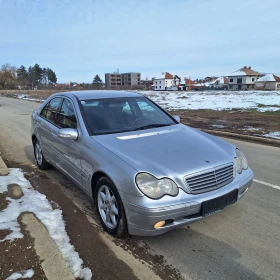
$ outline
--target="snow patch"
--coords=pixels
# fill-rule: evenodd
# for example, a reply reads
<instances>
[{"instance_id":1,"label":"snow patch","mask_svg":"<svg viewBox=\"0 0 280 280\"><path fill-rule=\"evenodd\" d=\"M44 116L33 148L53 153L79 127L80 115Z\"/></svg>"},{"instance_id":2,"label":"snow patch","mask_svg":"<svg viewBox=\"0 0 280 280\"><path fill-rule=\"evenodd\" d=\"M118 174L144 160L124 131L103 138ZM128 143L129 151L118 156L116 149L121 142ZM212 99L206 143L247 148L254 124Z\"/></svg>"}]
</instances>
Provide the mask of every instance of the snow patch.
<instances>
[{"instance_id":1,"label":"snow patch","mask_svg":"<svg viewBox=\"0 0 280 280\"><path fill-rule=\"evenodd\" d=\"M266 74L266 75L258 79L257 82L275 82L276 80L273 74Z\"/></svg>"},{"instance_id":2,"label":"snow patch","mask_svg":"<svg viewBox=\"0 0 280 280\"><path fill-rule=\"evenodd\" d=\"M269 133L261 135L262 136L270 138L280 139L280 132L269 132Z\"/></svg>"},{"instance_id":3,"label":"snow patch","mask_svg":"<svg viewBox=\"0 0 280 280\"><path fill-rule=\"evenodd\" d=\"M24 194L24 196L17 200L8 197L6 198L9 202L7 208L1 211L0 220L0 230L9 230L11 231L0 243L9 240L13 240L17 238L23 238L23 235L20 231L20 226L17 220L19 215L24 212L33 212L40 221L44 224L52 238L61 252L68 265L76 278L80 278L88 280L92 278L92 271L88 268L83 268L83 262L79 255L75 250L74 246L70 244L70 240L65 228L65 224L62 217L62 211L58 209L53 209L46 196L33 189L29 182L25 177L21 169L14 168L16 169L10 169L10 174L7 176L0 176L0 193L6 192L9 184L18 184L21 188Z\"/></svg>"},{"instance_id":4,"label":"snow patch","mask_svg":"<svg viewBox=\"0 0 280 280\"><path fill-rule=\"evenodd\" d=\"M211 126L211 127L220 128L225 128L228 126L218 124L214 124L212 125Z\"/></svg>"},{"instance_id":5,"label":"snow patch","mask_svg":"<svg viewBox=\"0 0 280 280\"><path fill-rule=\"evenodd\" d=\"M29 278L33 277L34 273L34 270L32 269L27 270L18 272L16 272L14 273L7 278L5 279L8 280L13 280L25 278Z\"/></svg>"},{"instance_id":6,"label":"snow patch","mask_svg":"<svg viewBox=\"0 0 280 280\"><path fill-rule=\"evenodd\" d=\"M44 102L44 100L36 98L31 98L26 94L18 94L20 95L16 95L16 98L30 101L43 102Z\"/></svg>"},{"instance_id":7,"label":"snow patch","mask_svg":"<svg viewBox=\"0 0 280 280\"><path fill-rule=\"evenodd\" d=\"M251 126L246 126L241 130L255 131L259 131L261 129L259 128L255 128Z\"/></svg>"},{"instance_id":8,"label":"snow patch","mask_svg":"<svg viewBox=\"0 0 280 280\"><path fill-rule=\"evenodd\" d=\"M145 95L166 109L173 110L180 109L197 110L201 109L216 110L228 110L237 109L241 110L250 109L255 109L261 112L270 111L276 111L280 110L280 91L209 91L178 91L174 92L168 91L159 92L153 91L140 91L138 92ZM259 106L259 104L263 104L265 106Z\"/></svg>"}]
</instances>

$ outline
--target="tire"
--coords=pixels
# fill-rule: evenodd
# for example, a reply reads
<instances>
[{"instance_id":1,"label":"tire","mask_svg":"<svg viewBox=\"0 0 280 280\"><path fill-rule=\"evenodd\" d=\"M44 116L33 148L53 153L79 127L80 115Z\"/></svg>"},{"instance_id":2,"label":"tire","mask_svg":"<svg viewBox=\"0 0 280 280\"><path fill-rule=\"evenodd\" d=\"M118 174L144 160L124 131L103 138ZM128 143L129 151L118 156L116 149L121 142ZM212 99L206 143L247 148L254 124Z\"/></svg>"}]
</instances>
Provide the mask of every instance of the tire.
<instances>
[{"instance_id":1,"label":"tire","mask_svg":"<svg viewBox=\"0 0 280 280\"><path fill-rule=\"evenodd\" d=\"M104 229L110 234L117 237L123 237L128 235L127 222L123 204L119 194L115 186L109 178L105 177L101 177L98 181L96 185L94 198L95 198L96 211L97 211L99 218Z\"/></svg>"},{"instance_id":2,"label":"tire","mask_svg":"<svg viewBox=\"0 0 280 280\"><path fill-rule=\"evenodd\" d=\"M52 166L46 161L42 152L42 150L40 144L36 138L33 143L34 149L34 155L37 166L42 170L46 170L52 168Z\"/></svg>"}]
</instances>

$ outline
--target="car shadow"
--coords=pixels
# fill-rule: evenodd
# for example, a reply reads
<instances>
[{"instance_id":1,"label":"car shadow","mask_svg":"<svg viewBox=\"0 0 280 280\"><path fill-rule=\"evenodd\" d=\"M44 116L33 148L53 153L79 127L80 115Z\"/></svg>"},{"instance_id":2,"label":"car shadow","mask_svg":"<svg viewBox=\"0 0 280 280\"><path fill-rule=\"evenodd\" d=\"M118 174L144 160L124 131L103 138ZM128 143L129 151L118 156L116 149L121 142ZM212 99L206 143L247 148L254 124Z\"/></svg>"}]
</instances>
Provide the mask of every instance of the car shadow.
<instances>
[{"instance_id":1,"label":"car shadow","mask_svg":"<svg viewBox=\"0 0 280 280\"><path fill-rule=\"evenodd\" d=\"M250 279L259 280L264 279L242 264L242 253L230 245L222 241L201 232L192 228L193 225L184 226L155 237L132 237L136 240L144 242L152 249L154 253L165 256L169 263L178 269L186 279L190 278L195 280L208 279L223 280ZM204 224L203 228L207 230ZM204 223L201 221L197 223Z\"/></svg>"},{"instance_id":2,"label":"car shadow","mask_svg":"<svg viewBox=\"0 0 280 280\"><path fill-rule=\"evenodd\" d=\"M24 147L24 152L26 156L27 159L33 164L35 164L34 152L33 145L28 145Z\"/></svg>"}]
</instances>

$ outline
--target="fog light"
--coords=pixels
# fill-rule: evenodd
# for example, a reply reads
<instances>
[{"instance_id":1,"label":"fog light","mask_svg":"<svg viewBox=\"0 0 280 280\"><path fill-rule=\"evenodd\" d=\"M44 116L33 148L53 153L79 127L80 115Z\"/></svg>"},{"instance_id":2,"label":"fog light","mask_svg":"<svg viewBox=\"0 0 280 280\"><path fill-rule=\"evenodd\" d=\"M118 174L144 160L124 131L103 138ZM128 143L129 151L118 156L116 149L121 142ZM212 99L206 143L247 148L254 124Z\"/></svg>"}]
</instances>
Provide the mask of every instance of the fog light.
<instances>
[{"instance_id":1,"label":"fog light","mask_svg":"<svg viewBox=\"0 0 280 280\"><path fill-rule=\"evenodd\" d=\"M154 225L154 229L155 227L156 229L161 227L165 225L165 221L161 221L157 223Z\"/></svg>"}]
</instances>

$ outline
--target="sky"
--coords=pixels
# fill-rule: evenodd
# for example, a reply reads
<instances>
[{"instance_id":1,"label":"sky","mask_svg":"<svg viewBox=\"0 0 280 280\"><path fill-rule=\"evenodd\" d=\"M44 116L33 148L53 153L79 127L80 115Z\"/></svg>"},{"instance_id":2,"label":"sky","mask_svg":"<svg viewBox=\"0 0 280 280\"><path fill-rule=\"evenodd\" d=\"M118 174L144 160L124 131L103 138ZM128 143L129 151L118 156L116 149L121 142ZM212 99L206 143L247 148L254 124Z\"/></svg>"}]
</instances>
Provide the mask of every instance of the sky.
<instances>
[{"instance_id":1,"label":"sky","mask_svg":"<svg viewBox=\"0 0 280 280\"><path fill-rule=\"evenodd\" d=\"M97 73L104 80L104 73L115 72L118 68L120 72L140 72L142 79L160 76L164 72L193 79L216 75L226 75L247 65L262 73L272 73L280 75L280 0L274 0L156 0L38 0L1 0L0 17L0 64L9 63L18 67L22 65L27 67L36 63L43 67L49 67L56 72L59 83L70 82L91 82Z\"/></svg>"}]
</instances>

